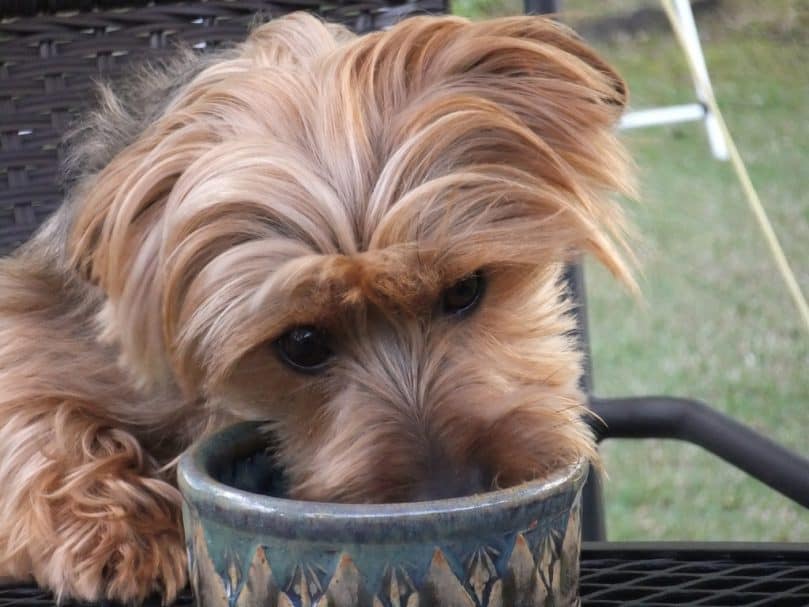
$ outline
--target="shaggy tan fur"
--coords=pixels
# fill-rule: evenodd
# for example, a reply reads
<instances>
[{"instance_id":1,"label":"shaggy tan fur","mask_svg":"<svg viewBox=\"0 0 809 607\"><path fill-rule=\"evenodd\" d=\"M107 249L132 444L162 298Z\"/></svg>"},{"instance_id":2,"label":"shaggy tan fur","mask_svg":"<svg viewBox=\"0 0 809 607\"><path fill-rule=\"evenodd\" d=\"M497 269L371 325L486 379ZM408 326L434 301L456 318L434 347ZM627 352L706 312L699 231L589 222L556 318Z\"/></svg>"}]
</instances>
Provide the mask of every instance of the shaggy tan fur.
<instances>
[{"instance_id":1,"label":"shaggy tan fur","mask_svg":"<svg viewBox=\"0 0 809 607\"><path fill-rule=\"evenodd\" d=\"M566 28L543 18L521 17L474 23L452 17L409 19L389 31L360 37L300 13L260 26L237 48L203 59L190 55L141 79L122 96L104 91L104 107L86 129L70 166L74 186L66 204L32 241L0 265L0 577L32 578L64 598L141 600L154 590L171 600L187 580L172 463L181 451L209 430L238 419L267 420L275 433L293 497L316 500L393 501L428 496L437 470L475 471L488 486L507 486L537 477L580 456L595 457L592 438L581 419L580 356L570 335L574 325L559 276L564 263L581 252L591 252L629 283L621 212L608 193L628 189L625 157L612 129L626 102L625 84ZM272 343L289 328L310 325L327 331L335 355L322 374L299 374L281 362ZM441 294L458 280L479 270L488 284L478 309L463 319L440 313Z\"/></svg>"}]
</instances>

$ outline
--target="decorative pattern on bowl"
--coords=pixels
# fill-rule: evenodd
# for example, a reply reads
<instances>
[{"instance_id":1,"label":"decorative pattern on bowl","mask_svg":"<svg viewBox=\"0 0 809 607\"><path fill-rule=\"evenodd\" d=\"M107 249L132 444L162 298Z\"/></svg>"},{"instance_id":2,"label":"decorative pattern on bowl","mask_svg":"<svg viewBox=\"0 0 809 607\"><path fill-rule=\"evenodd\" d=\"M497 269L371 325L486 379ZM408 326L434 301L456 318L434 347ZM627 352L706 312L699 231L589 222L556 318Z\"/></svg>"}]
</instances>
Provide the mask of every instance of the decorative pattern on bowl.
<instances>
[{"instance_id":1,"label":"decorative pattern on bowl","mask_svg":"<svg viewBox=\"0 0 809 607\"><path fill-rule=\"evenodd\" d=\"M247 492L221 483L223 462L235 462L255 452L262 439L255 424L240 424L217 434L185 456L180 465L180 486L185 498L184 517L192 585L199 607L553 607L579 605L578 582L580 539L580 491L588 471L584 461L550 479L496 492L463 498L407 504L354 505L299 502Z\"/></svg>"}]
</instances>

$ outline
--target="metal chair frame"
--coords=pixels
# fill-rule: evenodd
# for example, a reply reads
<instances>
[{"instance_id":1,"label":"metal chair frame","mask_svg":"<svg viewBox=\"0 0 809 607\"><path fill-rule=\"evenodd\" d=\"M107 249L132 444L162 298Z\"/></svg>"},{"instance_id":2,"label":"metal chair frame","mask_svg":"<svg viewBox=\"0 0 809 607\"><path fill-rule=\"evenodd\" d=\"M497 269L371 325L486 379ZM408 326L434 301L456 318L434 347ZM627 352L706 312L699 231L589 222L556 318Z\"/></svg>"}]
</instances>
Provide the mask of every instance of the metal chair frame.
<instances>
[{"instance_id":1,"label":"metal chair frame","mask_svg":"<svg viewBox=\"0 0 809 607\"><path fill-rule=\"evenodd\" d=\"M804 507L809 509L809 460L787 449L745 425L697 400L671 396L641 396L610 398L600 398L594 395L594 390L587 313L587 299L582 264L575 264L568 268L566 279L571 296L576 303L575 313L577 320L579 344L586 356L582 387L588 396L588 403L595 415L588 419L599 442L609 439L670 439L683 441L700 446ZM584 488L583 503L583 539L587 541L604 541L607 537L602 487L599 477L591 476Z\"/></svg>"}]
</instances>

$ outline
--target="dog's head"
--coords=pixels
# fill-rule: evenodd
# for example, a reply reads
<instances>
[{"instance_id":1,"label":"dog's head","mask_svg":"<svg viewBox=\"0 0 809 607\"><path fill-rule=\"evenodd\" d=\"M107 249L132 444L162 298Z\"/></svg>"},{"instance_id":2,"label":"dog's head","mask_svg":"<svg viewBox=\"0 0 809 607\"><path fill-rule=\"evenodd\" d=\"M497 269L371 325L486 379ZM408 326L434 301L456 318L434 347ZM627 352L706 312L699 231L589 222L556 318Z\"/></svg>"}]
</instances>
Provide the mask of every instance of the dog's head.
<instances>
[{"instance_id":1,"label":"dog's head","mask_svg":"<svg viewBox=\"0 0 809 607\"><path fill-rule=\"evenodd\" d=\"M99 286L108 298L103 321L144 386L176 385L214 414L217 408L236 418L271 420L294 496L310 499L384 501L436 497L519 483L580 457L594 456L593 441L581 419L580 355L570 334L574 326L559 278L563 265L581 252L592 252L618 276L631 281L621 255L623 218L608 193L627 188L624 154L611 131L627 100L620 78L568 30L550 20L531 16L473 23L457 18L412 18L385 32L358 38L303 14L259 26L243 45L202 68L165 103L149 127L83 186L71 243L75 266Z\"/></svg>"}]
</instances>

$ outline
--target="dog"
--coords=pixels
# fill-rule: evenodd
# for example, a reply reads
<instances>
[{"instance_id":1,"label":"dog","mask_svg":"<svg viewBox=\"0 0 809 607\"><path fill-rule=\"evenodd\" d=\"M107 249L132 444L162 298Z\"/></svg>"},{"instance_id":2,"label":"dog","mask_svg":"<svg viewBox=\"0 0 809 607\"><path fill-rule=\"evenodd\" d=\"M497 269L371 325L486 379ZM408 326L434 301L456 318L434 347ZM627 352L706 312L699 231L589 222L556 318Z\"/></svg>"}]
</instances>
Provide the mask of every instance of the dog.
<instances>
[{"instance_id":1,"label":"dog","mask_svg":"<svg viewBox=\"0 0 809 607\"><path fill-rule=\"evenodd\" d=\"M180 52L178 60L145 71L117 90L101 88L101 107L72 137L66 202L30 241L0 264L0 578L32 579L61 598L138 602L156 591L169 603L186 583L186 560L173 468L180 453L208 432L241 419L266 421L293 498L345 502L391 502L444 498L513 485L543 476L580 458L598 460L579 388L582 364L562 268L581 253L592 253L620 279L632 285L632 259L623 211L614 194L631 192L631 170L613 129L628 99L620 76L562 24L536 16L473 22L454 17L412 17L383 32L359 36L300 12L257 27L241 45L207 55Z\"/></svg>"}]
</instances>

